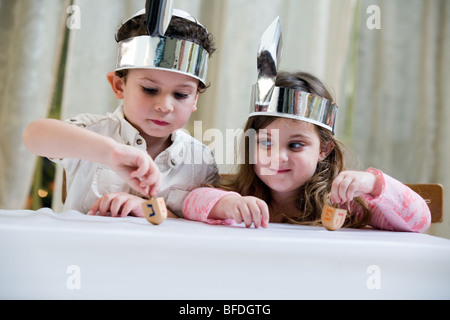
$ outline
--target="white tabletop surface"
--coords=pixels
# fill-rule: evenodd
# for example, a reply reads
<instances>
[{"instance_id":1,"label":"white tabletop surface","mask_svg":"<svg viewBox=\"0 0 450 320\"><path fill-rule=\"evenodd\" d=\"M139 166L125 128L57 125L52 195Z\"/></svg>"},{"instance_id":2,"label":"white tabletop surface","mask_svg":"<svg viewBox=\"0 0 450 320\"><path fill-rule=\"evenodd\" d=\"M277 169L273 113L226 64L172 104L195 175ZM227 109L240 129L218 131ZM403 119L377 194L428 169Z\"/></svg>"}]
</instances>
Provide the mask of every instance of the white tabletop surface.
<instances>
[{"instance_id":1,"label":"white tabletop surface","mask_svg":"<svg viewBox=\"0 0 450 320\"><path fill-rule=\"evenodd\" d=\"M348 229L330 232L322 228L273 224L267 229L247 229L240 225L231 227L210 225L178 219L169 219L159 226L154 226L139 218L89 217L73 211L56 214L49 209L35 211L0 211L0 299L145 299L234 300L323 299L450 299L450 240L420 234Z\"/></svg>"}]
</instances>

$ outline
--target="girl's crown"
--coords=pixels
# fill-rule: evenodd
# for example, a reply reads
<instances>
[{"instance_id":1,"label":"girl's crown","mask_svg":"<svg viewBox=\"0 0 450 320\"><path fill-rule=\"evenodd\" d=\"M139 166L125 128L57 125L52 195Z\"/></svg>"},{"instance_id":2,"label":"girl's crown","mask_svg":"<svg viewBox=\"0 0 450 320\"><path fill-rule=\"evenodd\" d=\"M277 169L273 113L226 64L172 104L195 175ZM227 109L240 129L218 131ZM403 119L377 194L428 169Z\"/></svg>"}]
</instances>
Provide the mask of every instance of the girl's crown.
<instances>
[{"instance_id":1,"label":"girl's crown","mask_svg":"<svg viewBox=\"0 0 450 320\"><path fill-rule=\"evenodd\" d=\"M188 75L197 79L206 85L206 80L209 56L208 52L201 46L190 41L173 38L164 37L173 15L191 21L196 22L189 14L181 10L173 9L173 0L147 0L146 8L140 11L128 20L128 21L138 16L146 14L147 18L147 26L149 35L133 37L119 42L119 49L116 71L128 69L161 69Z\"/></svg>"},{"instance_id":2,"label":"girl's crown","mask_svg":"<svg viewBox=\"0 0 450 320\"><path fill-rule=\"evenodd\" d=\"M249 117L258 116L274 116L295 119L305 121L325 128L329 130L334 134L336 118L338 110L338 106L332 101L300 90L275 86L282 49L282 30L279 16L268 28L263 35L258 52L258 80L253 89L251 111Z\"/></svg>"}]
</instances>

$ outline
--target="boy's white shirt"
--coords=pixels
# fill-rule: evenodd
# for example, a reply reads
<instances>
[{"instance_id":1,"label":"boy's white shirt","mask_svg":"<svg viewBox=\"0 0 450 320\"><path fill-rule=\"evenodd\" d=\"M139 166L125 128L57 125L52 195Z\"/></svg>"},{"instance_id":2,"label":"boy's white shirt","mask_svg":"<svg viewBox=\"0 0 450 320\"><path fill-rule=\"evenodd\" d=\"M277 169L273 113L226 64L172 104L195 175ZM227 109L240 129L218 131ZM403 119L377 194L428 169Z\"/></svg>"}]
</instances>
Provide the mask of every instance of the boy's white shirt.
<instances>
[{"instance_id":1,"label":"boy's white shirt","mask_svg":"<svg viewBox=\"0 0 450 320\"><path fill-rule=\"evenodd\" d=\"M213 155L210 149L180 129L172 134L172 145L153 160L160 170L162 178L162 185L158 197L163 197L169 210L178 216L183 218L181 206L189 192L205 184L211 184L220 178L217 166ZM98 198L109 193L124 192L137 195L122 178L109 168L103 165L78 159L51 159L56 163L62 165L66 174L67 197L64 206L64 210L75 210L86 213ZM147 151L146 142L129 122L125 120L122 107L119 107L114 113L105 115L82 114L66 121L70 123L111 138L120 143L126 144Z\"/></svg>"}]
</instances>

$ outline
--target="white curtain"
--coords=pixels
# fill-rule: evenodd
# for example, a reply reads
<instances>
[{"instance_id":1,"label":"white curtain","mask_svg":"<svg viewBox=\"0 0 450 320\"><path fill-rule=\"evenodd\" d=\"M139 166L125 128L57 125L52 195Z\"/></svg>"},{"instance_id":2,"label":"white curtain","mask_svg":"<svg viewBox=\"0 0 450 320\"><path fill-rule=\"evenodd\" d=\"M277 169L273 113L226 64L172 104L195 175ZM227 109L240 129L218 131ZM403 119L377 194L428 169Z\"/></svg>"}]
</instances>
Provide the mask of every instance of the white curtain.
<instances>
[{"instance_id":1,"label":"white curtain","mask_svg":"<svg viewBox=\"0 0 450 320\"><path fill-rule=\"evenodd\" d=\"M445 168L450 159L448 143L450 107L443 94L450 89L450 1L444 0L174 0L175 6L193 14L215 35L218 50L211 59L209 73L210 88L200 97L198 109L185 129L194 134L194 121L203 121L200 136L206 144L211 143L201 134L207 130L215 127L225 134L225 130L242 128L249 111L250 89L256 79L256 52L262 32L279 15L281 19L284 38L284 50L280 70L313 72L330 86L340 107L337 135L358 157L360 169L374 166L405 182L450 184L450 174ZM70 5L67 1L43 0L0 0L0 39L1 43L0 66L3 76L0 81L1 151L0 162L0 207L22 208L32 179L34 158L23 148L20 137L25 125L36 118L45 117L54 84L56 66L64 32L61 28L69 17L65 10ZM84 112L104 114L115 109L119 103L112 94L105 77L107 72L114 68L116 53L115 33L121 22L144 6L145 0L73 0L80 10L80 26L71 30L63 94L62 119ZM367 22L374 13L366 10L373 5L380 9L380 29L369 29ZM432 233L450 238L449 216L444 223L433 226ZM220 166L223 173L231 169L225 164ZM40 26L45 34L30 26ZM225 163L225 159L218 159L219 163Z\"/></svg>"},{"instance_id":2,"label":"white curtain","mask_svg":"<svg viewBox=\"0 0 450 320\"><path fill-rule=\"evenodd\" d=\"M21 209L24 205L29 192L32 180L36 158L25 149L22 142L22 133L27 124L35 119L47 116L51 103L63 38L67 1L41 0L0 0L0 153L0 208L11 209Z\"/></svg>"},{"instance_id":3,"label":"white curtain","mask_svg":"<svg viewBox=\"0 0 450 320\"><path fill-rule=\"evenodd\" d=\"M397 0L393 1L371 0L364 0L359 3L359 20L356 40L354 44L353 67L354 77L349 77L349 90L347 103L344 107L340 133L347 143L358 155L363 167L374 166L406 183L439 183L450 187L450 173L447 168L450 161L450 143L449 137L450 104L447 97L450 87L450 2L446 0ZM367 8L372 5L376 5L380 8L381 18L381 29L369 29L366 22L369 16ZM450 216L445 206L444 223L432 225L431 233L450 238ZM449 194L446 190L444 204L450 203Z\"/></svg>"}]
</instances>

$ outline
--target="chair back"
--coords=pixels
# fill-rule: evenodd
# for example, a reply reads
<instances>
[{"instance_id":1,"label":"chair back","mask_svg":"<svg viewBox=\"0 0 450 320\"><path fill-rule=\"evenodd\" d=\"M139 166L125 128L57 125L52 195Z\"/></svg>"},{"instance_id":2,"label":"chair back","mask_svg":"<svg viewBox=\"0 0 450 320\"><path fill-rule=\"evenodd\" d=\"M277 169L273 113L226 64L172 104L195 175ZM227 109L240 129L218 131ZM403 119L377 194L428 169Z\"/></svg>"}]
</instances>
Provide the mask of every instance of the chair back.
<instances>
[{"instance_id":1,"label":"chair back","mask_svg":"<svg viewBox=\"0 0 450 320\"><path fill-rule=\"evenodd\" d=\"M444 194L444 189L442 185L438 184L407 184L407 186L417 193L425 200L429 207L431 213L432 219L432 223L438 223L443 222L444 210L443 202Z\"/></svg>"}]
</instances>

